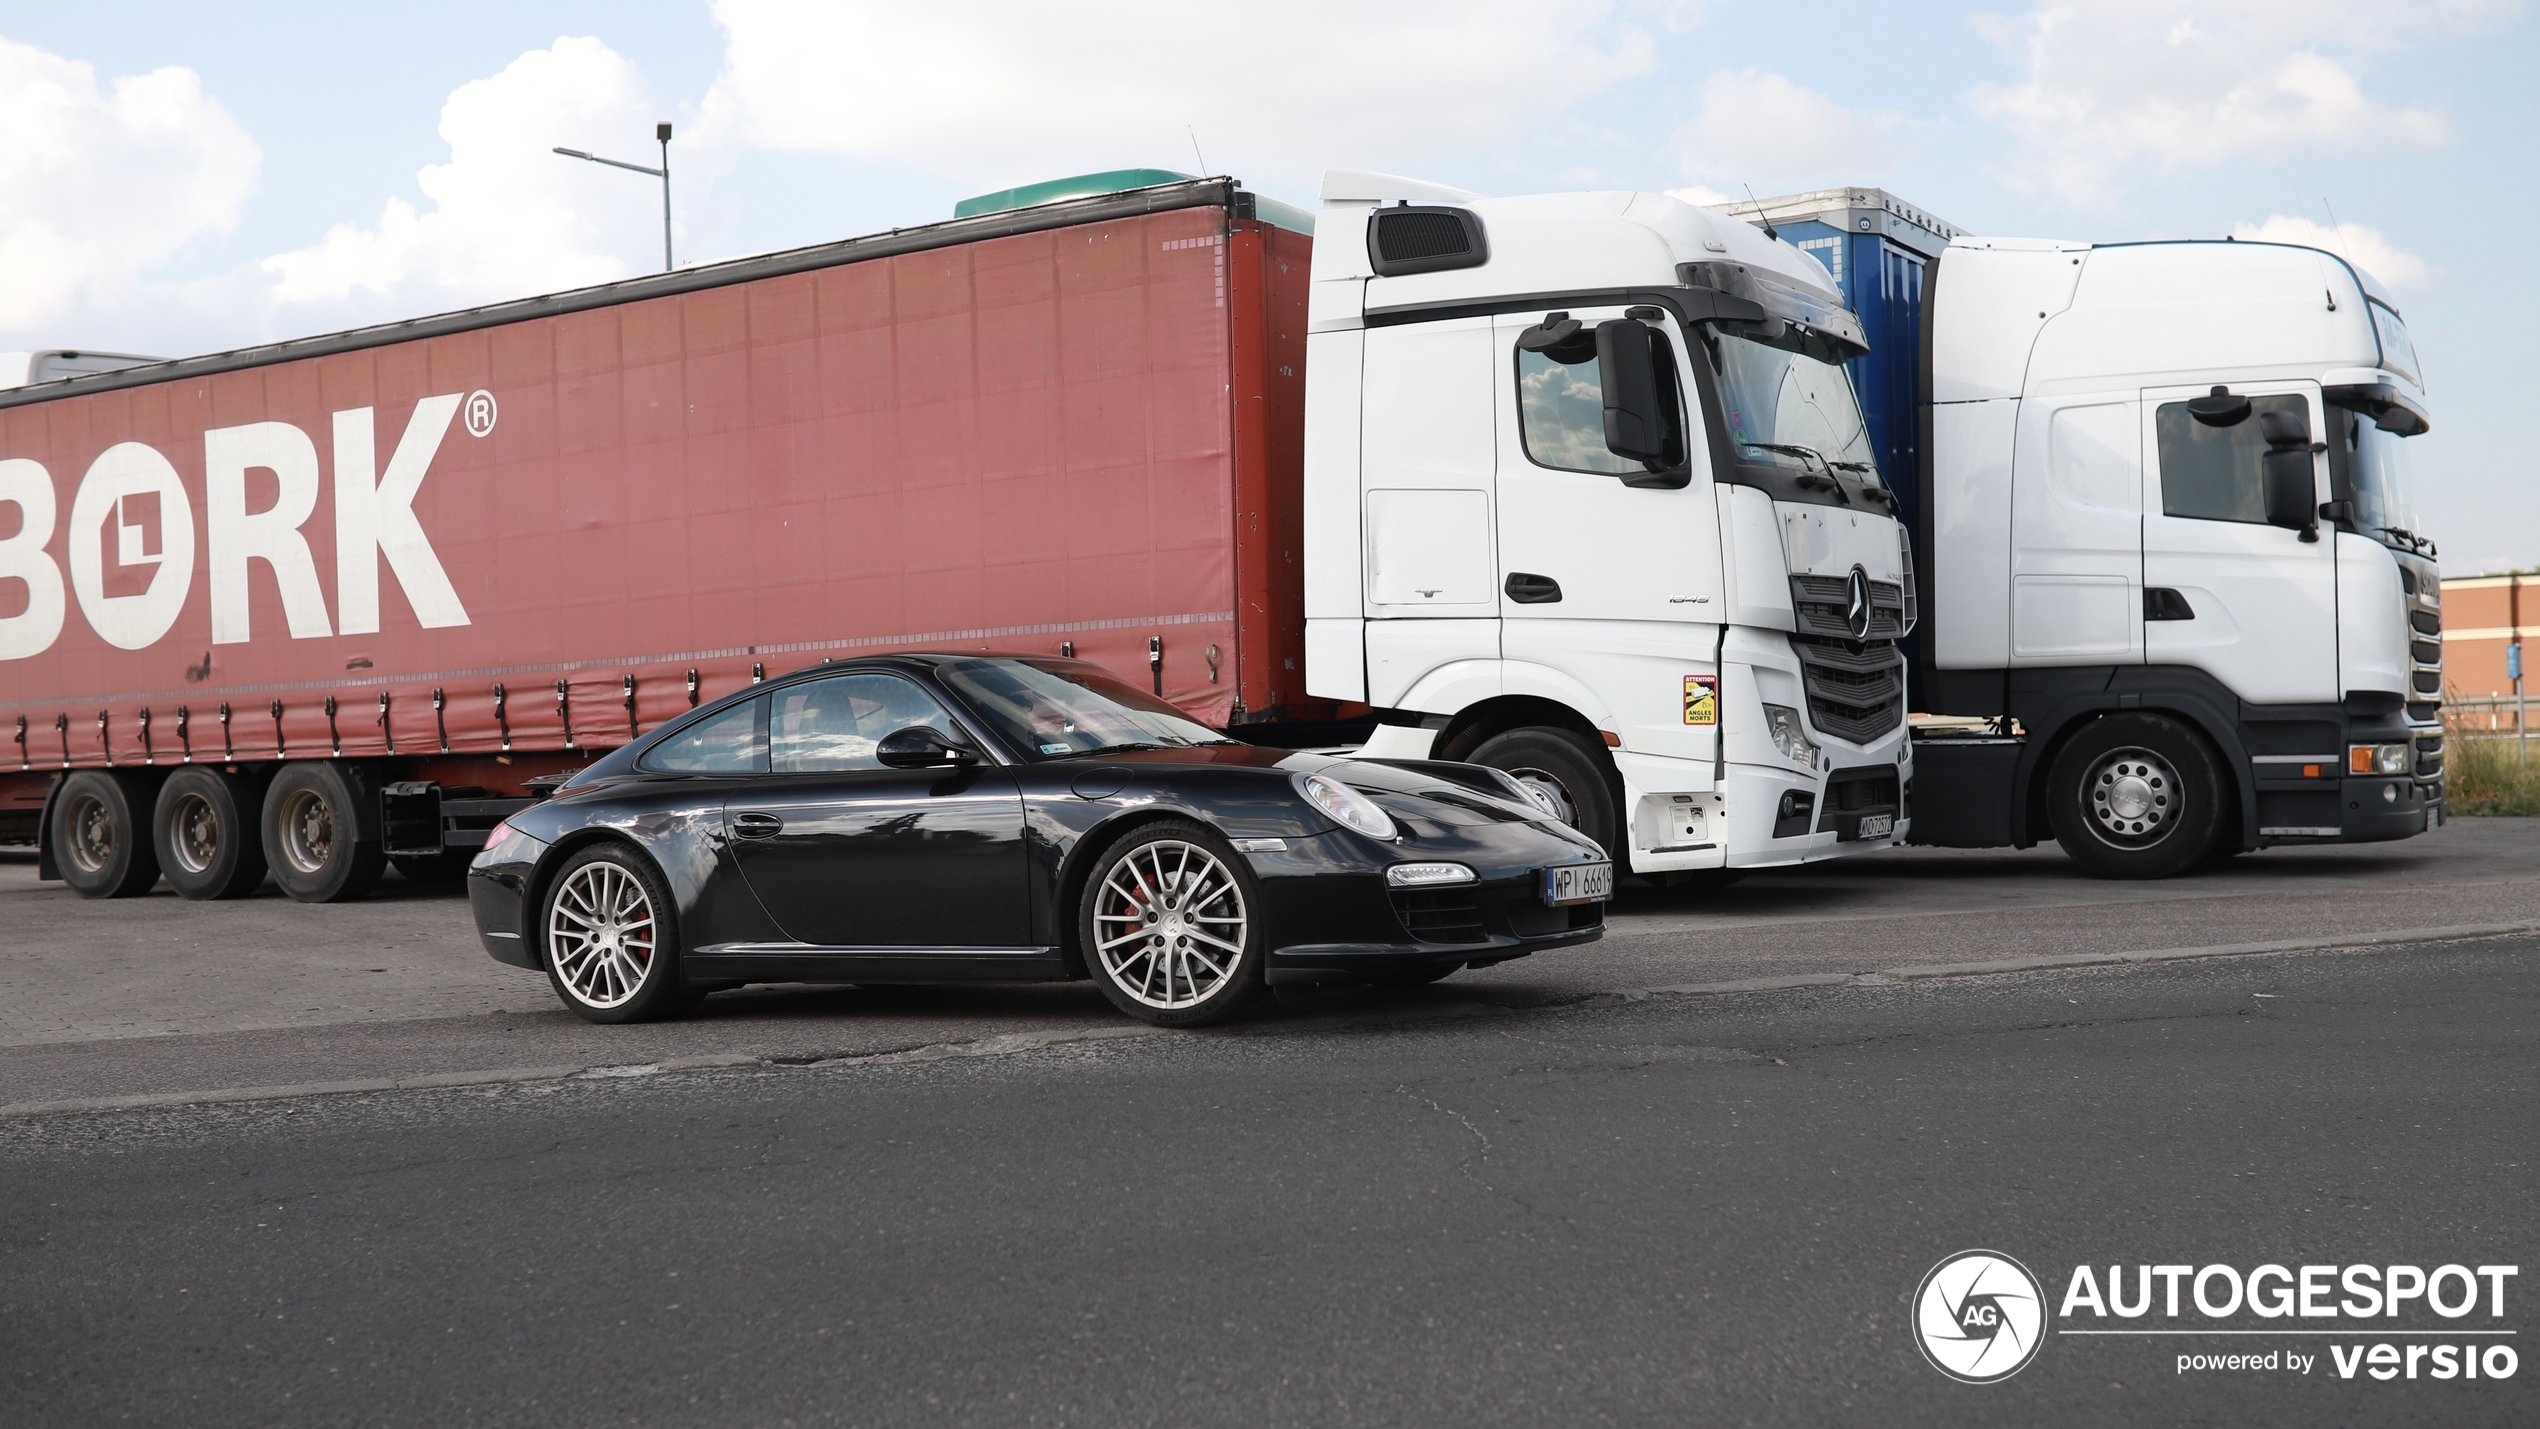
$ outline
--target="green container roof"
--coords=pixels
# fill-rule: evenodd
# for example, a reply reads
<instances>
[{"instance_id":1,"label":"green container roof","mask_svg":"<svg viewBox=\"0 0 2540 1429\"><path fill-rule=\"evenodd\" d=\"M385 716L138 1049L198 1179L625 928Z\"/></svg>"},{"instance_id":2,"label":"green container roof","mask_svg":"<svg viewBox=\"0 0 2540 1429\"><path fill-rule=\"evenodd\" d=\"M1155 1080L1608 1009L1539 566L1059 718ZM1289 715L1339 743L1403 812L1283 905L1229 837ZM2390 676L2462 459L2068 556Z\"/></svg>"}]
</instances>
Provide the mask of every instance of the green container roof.
<instances>
[{"instance_id":1,"label":"green container roof","mask_svg":"<svg viewBox=\"0 0 2540 1429\"><path fill-rule=\"evenodd\" d=\"M1074 199L1195 180L1195 175L1154 168L1133 168L1075 176L1002 190L962 200L955 206L954 218L961 219ZM1256 197L1256 214L1261 220L1309 235L1313 233L1313 215L1301 209L1264 197Z\"/></svg>"}]
</instances>

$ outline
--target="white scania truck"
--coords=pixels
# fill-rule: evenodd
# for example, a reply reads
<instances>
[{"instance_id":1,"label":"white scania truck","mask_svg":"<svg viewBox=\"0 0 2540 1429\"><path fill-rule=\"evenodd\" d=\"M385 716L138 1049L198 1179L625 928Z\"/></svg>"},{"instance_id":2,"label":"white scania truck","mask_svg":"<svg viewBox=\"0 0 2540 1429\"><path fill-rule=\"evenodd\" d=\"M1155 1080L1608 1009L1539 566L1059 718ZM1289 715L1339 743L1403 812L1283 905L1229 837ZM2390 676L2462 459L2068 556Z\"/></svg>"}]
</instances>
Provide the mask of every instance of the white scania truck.
<instances>
[{"instance_id":1,"label":"white scania truck","mask_svg":"<svg viewBox=\"0 0 2540 1429\"><path fill-rule=\"evenodd\" d=\"M2090 871L2108 876L2159 877L2254 847L2404 838L2441 821L2444 806L2439 581L2433 544L2415 531L2408 446L2431 423L2418 358L2392 297L2338 253L2231 240L2115 244L1971 238L1876 189L1838 189L1772 199L1734 211L1822 258L1863 318L1874 349L1852 366L1919 553L1921 625L1909 644L1916 711L1983 719L1984 728L1928 728L1915 740L1912 842L1964 847L2056 841Z\"/></svg>"},{"instance_id":2,"label":"white scania truck","mask_svg":"<svg viewBox=\"0 0 2540 1429\"><path fill-rule=\"evenodd\" d=\"M1609 191L1501 199L1385 175L1335 170L1326 177L1313 254L1307 342L1303 544L1308 692L1375 706L1382 724L1366 753L1482 762L1532 784L1641 874L1680 877L1885 848L1904 836L1911 771L1899 640L1915 626L1911 555L1843 363L1869 348L1821 263L1739 220L1659 194Z\"/></svg>"}]
</instances>

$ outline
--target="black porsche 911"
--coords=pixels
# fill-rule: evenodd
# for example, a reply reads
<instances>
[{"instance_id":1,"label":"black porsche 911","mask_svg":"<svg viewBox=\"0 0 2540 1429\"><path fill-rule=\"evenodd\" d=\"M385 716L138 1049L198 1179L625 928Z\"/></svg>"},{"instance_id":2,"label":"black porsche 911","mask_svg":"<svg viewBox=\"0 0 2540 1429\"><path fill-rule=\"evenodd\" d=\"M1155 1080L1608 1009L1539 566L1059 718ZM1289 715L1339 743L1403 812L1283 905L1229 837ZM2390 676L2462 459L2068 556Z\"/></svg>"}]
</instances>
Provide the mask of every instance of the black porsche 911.
<instances>
[{"instance_id":1,"label":"black porsche 911","mask_svg":"<svg viewBox=\"0 0 2540 1429\"><path fill-rule=\"evenodd\" d=\"M605 756L493 831L467 882L480 937L497 960L546 971L564 1004L591 1021L622 1023L680 1012L713 990L752 982L891 983L1092 978L1120 1009L1159 1026L1194 1026L1234 1015L1269 985L1339 980L1412 982L1598 938L1613 874L1605 853L1507 775L1480 766L1297 753L1235 742L1089 663L1031 657L895 654L824 664L732 694Z\"/></svg>"}]
</instances>

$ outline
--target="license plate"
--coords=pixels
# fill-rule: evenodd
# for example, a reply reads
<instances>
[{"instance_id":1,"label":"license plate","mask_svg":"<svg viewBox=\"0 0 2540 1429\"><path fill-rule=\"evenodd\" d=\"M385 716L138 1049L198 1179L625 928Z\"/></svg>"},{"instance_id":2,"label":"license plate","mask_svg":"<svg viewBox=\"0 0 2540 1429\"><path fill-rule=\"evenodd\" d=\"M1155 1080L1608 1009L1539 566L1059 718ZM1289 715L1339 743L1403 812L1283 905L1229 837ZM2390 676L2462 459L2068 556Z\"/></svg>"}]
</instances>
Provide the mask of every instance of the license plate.
<instances>
[{"instance_id":1,"label":"license plate","mask_svg":"<svg viewBox=\"0 0 2540 1429\"><path fill-rule=\"evenodd\" d=\"M1610 863L1593 863L1543 869L1543 899L1547 904L1562 905L1606 900L1610 897L1614 870Z\"/></svg>"},{"instance_id":2,"label":"license plate","mask_svg":"<svg viewBox=\"0 0 2540 1429\"><path fill-rule=\"evenodd\" d=\"M1886 813L1860 816L1856 838L1864 840L1888 837L1893 833L1895 815Z\"/></svg>"}]
</instances>

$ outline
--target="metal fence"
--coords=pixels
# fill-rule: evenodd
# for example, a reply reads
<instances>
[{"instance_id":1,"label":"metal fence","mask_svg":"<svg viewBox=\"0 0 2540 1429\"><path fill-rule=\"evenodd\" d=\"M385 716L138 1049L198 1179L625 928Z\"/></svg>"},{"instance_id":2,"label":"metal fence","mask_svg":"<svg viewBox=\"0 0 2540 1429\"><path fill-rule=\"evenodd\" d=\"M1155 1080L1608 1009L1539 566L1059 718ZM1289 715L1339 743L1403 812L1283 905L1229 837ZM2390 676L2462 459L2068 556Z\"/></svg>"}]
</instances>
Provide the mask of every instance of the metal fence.
<instances>
[{"instance_id":1,"label":"metal fence","mask_svg":"<svg viewBox=\"0 0 2540 1429\"><path fill-rule=\"evenodd\" d=\"M2526 706L2522 697L2509 694L2475 697L2465 697L2446 694L2442 704L2442 719L2452 734L2473 738L2488 734L2514 735L2523 731Z\"/></svg>"}]
</instances>

